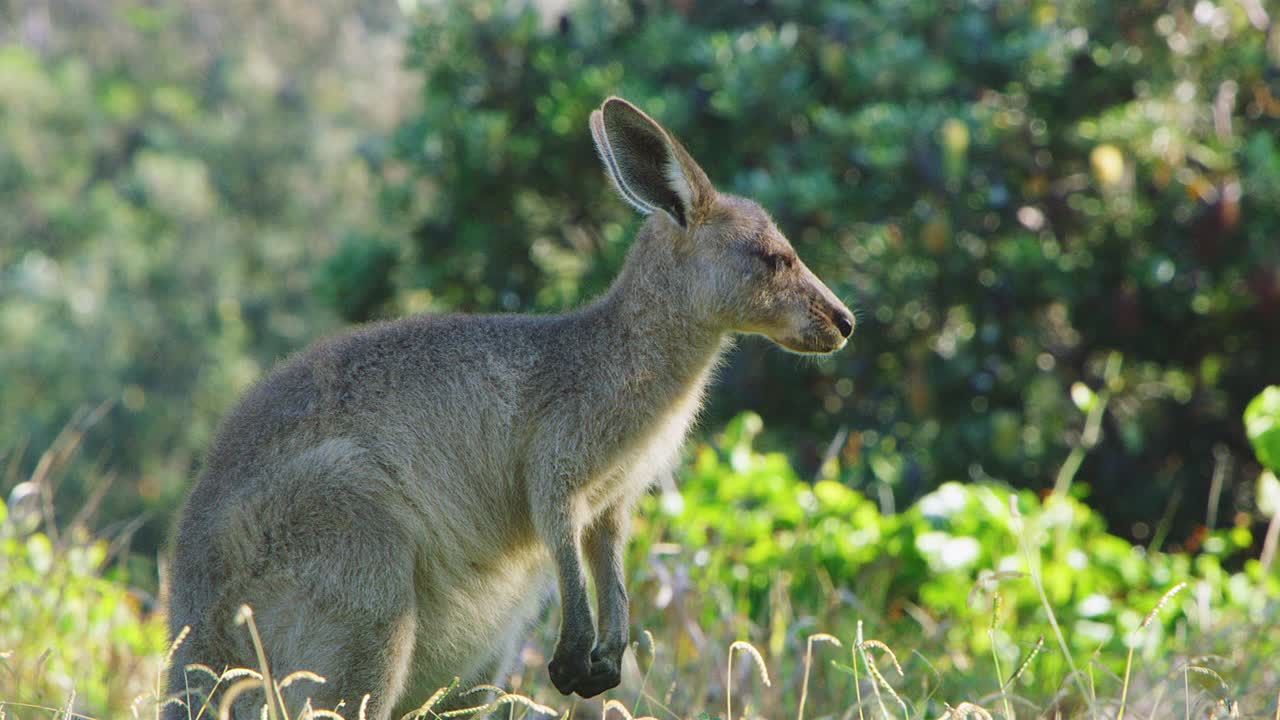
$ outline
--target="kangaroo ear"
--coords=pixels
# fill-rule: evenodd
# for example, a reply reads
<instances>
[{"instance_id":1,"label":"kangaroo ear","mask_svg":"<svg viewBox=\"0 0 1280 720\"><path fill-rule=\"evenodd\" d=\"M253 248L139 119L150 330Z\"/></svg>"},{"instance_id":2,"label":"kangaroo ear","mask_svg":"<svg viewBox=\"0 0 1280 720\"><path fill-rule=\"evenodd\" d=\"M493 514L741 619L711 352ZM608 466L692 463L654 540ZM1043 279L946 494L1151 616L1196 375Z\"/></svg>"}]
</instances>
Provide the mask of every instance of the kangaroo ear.
<instances>
[{"instance_id":1,"label":"kangaroo ear","mask_svg":"<svg viewBox=\"0 0 1280 720\"><path fill-rule=\"evenodd\" d=\"M597 150L619 194L628 202L646 215L660 209L683 227L695 224L705 215L715 197L715 191L703 171L676 140L659 124L636 107L621 98L611 97L591 115L590 123Z\"/></svg>"}]
</instances>

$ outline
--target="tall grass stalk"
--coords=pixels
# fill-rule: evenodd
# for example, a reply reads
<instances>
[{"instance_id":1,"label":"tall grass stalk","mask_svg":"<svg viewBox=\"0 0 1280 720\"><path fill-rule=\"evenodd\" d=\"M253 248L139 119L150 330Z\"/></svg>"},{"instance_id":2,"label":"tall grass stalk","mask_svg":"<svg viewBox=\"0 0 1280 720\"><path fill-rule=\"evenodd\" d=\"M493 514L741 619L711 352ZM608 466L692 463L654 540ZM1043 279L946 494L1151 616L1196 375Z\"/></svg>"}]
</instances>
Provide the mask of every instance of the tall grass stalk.
<instances>
[{"instance_id":1,"label":"tall grass stalk","mask_svg":"<svg viewBox=\"0 0 1280 720\"><path fill-rule=\"evenodd\" d=\"M1044 634L1038 636L1037 641L1028 654L1022 661L1014 672L1004 684L1006 688L1016 682L1025 672L1043 649L1044 645Z\"/></svg>"},{"instance_id":2,"label":"tall grass stalk","mask_svg":"<svg viewBox=\"0 0 1280 720\"><path fill-rule=\"evenodd\" d=\"M639 665L642 649L647 657L647 662L642 669L643 674L640 687L632 706L639 711L641 701L646 695L646 691L652 670L654 657L656 653L655 641L651 632L647 629L642 632L641 641L632 649Z\"/></svg>"},{"instance_id":3,"label":"tall grass stalk","mask_svg":"<svg viewBox=\"0 0 1280 720\"><path fill-rule=\"evenodd\" d=\"M604 702L602 709L602 718L607 718L609 710L616 710L626 720L659 720L655 717L651 716L633 716L629 709L619 701L615 699L609 699Z\"/></svg>"},{"instance_id":4,"label":"tall grass stalk","mask_svg":"<svg viewBox=\"0 0 1280 720\"><path fill-rule=\"evenodd\" d=\"M1134 630L1129 639L1129 645L1122 684L1120 704L1116 720L1123 720L1129 687L1132 662L1137 636L1143 630L1156 618L1159 612L1168 601L1187 587L1187 582L1180 582L1165 593L1153 608L1149 611L1140 625Z\"/></svg>"},{"instance_id":5,"label":"tall grass stalk","mask_svg":"<svg viewBox=\"0 0 1280 720\"><path fill-rule=\"evenodd\" d=\"M1277 553L1277 548L1280 544L1280 512L1276 512L1270 519L1265 535L1260 558L1260 563L1264 575L1269 573L1272 564Z\"/></svg>"},{"instance_id":6,"label":"tall grass stalk","mask_svg":"<svg viewBox=\"0 0 1280 720\"><path fill-rule=\"evenodd\" d=\"M236 618L237 622L247 626L252 640L262 676L261 681L266 702L267 713L269 720L281 720L280 715L283 710L283 702L278 690L271 676L264 649L253 615L252 609L247 605L241 605ZM231 698L226 698L223 704L224 713L229 707Z\"/></svg>"},{"instance_id":7,"label":"tall grass stalk","mask_svg":"<svg viewBox=\"0 0 1280 720\"><path fill-rule=\"evenodd\" d=\"M814 642L828 642L838 647L842 646L838 638L826 633L816 633L808 637L807 641L801 693L798 711L797 720L803 720L804 712L807 699L813 648Z\"/></svg>"},{"instance_id":8,"label":"tall grass stalk","mask_svg":"<svg viewBox=\"0 0 1280 720\"><path fill-rule=\"evenodd\" d=\"M1039 565L1033 558L1027 537L1027 531L1021 514L1018 508L1016 495L1010 495L1009 502L1012 524L1028 567L1028 572L1046 613L1052 629L1071 672L1071 676L1084 698L1089 702L1092 711L1096 699L1081 679L1068 645L1044 588Z\"/></svg>"},{"instance_id":9,"label":"tall grass stalk","mask_svg":"<svg viewBox=\"0 0 1280 720\"><path fill-rule=\"evenodd\" d=\"M1117 352L1112 352L1108 357L1103 373L1104 379L1104 386L1096 395L1092 395L1091 402L1086 410L1085 424L1078 443L1073 447L1057 474L1049 503L1060 502L1068 497L1072 483L1089 451L1096 445L1100 438L1103 417L1110 400L1110 386L1118 379L1123 363L1123 356ZM1066 523L1058 527L1056 552L1064 552L1067 528Z\"/></svg>"},{"instance_id":10,"label":"tall grass stalk","mask_svg":"<svg viewBox=\"0 0 1280 720\"><path fill-rule=\"evenodd\" d=\"M878 648L888 654L899 675L904 674L894 652L881 641L872 639L863 639L862 626L862 621L858 621L858 629L857 636L859 640L857 648L866 669L872 680L872 687L883 716L887 718L889 714L884 702L881 687L887 691L902 708L904 720L909 714L906 705L896 691L883 675L871 657L869 652L871 648Z\"/></svg>"},{"instance_id":11,"label":"tall grass stalk","mask_svg":"<svg viewBox=\"0 0 1280 720\"><path fill-rule=\"evenodd\" d=\"M153 694L156 720L158 720L162 709L170 702L177 702L177 698L165 698L162 690L163 678L166 672L171 667L175 653L186 640L191 630L190 625L184 625L170 644L164 658L156 674ZM137 706L140 701L146 698L145 693L134 700L130 707L135 720L138 718ZM190 711L189 704L190 698L188 694L183 701L188 711L188 717L190 717Z\"/></svg>"},{"instance_id":12,"label":"tall grass stalk","mask_svg":"<svg viewBox=\"0 0 1280 720\"><path fill-rule=\"evenodd\" d=\"M727 664L726 691L726 720L733 720L732 709L733 661L735 651L741 650L748 653L753 659L760 674L762 682L767 688L771 683L763 657L753 645L745 641L739 640L732 643L729 650Z\"/></svg>"},{"instance_id":13,"label":"tall grass stalk","mask_svg":"<svg viewBox=\"0 0 1280 720\"><path fill-rule=\"evenodd\" d=\"M993 720L990 712L980 706L970 702L963 702L954 707L947 705L947 711L944 715L941 720L963 720L971 716L976 716L981 720Z\"/></svg>"},{"instance_id":14,"label":"tall grass stalk","mask_svg":"<svg viewBox=\"0 0 1280 720\"><path fill-rule=\"evenodd\" d=\"M1002 604L1002 596L996 591L993 595L993 604L991 622L988 630L994 667L1006 720L1016 720L1006 690L1006 685L1004 681L1004 674L1000 662L996 639L996 629Z\"/></svg>"},{"instance_id":15,"label":"tall grass stalk","mask_svg":"<svg viewBox=\"0 0 1280 720\"><path fill-rule=\"evenodd\" d=\"M859 652L863 639L862 634L862 622L858 621L856 627L855 643L851 649L851 667L853 672L856 706L859 720L865 720L863 709L863 701L861 691L860 677L858 672Z\"/></svg>"}]
</instances>

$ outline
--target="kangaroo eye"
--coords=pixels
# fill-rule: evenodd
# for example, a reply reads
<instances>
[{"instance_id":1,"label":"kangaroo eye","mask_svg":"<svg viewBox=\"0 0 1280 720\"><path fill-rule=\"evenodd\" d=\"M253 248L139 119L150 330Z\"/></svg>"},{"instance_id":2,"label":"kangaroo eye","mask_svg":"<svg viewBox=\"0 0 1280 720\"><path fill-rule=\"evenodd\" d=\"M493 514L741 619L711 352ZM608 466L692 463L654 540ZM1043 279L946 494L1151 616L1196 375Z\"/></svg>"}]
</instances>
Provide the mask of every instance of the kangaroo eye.
<instances>
[{"instance_id":1,"label":"kangaroo eye","mask_svg":"<svg viewBox=\"0 0 1280 720\"><path fill-rule=\"evenodd\" d=\"M794 262L794 257L789 254L785 253L765 251L760 251L757 255L769 268L771 271L776 272L786 268L790 268Z\"/></svg>"}]
</instances>

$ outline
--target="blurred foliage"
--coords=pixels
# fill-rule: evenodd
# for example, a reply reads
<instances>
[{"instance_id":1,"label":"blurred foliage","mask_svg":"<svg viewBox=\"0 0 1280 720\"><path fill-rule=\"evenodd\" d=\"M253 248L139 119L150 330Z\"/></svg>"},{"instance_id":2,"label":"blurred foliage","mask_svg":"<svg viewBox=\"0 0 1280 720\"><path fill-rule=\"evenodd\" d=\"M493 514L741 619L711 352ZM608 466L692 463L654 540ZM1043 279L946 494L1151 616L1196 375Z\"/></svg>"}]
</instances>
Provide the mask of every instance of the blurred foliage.
<instances>
[{"instance_id":1,"label":"blurred foliage","mask_svg":"<svg viewBox=\"0 0 1280 720\"><path fill-rule=\"evenodd\" d=\"M1259 713L1270 701L1280 677L1258 666L1256 659L1280 655L1280 576L1251 557L1252 536L1249 519L1205 537L1200 554L1148 551L1106 531L1102 517L1074 498L1051 495L1042 502L1035 494L990 483L945 483L899 514L882 514L874 501L836 481L837 467L814 483L798 475L782 453L762 453L753 446L764 425L758 416L749 413L731 421L714 445L701 445L675 490L646 500L628 563L633 570L634 638L647 628L667 650L667 665L651 681L661 688L673 663L675 678L694 674L677 659L706 666L727 637L756 639L771 668L784 668L776 701L790 708L799 695L798 675L784 670L802 655L808 635L825 631L851 645L862 621L866 637L888 641L906 669L906 678L889 675L913 699L935 694L927 718L942 714L940 702L973 699L997 688L989 661L994 648L1009 675L1043 635L1044 648L1009 692L1041 706L1061 690L1072 700L1071 667L1056 639L1035 582L1041 582L1076 667L1102 669L1095 690L1101 698L1117 693L1129 645L1134 644L1145 694L1184 662L1201 662L1228 679L1243 706ZM826 670L814 687L842 686L837 675ZM1189 588L1162 604L1162 596L1183 581Z\"/></svg>"},{"instance_id":2,"label":"blurred foliage","mask_svg":"<svg viewBox=\"0 0 1280 720\"><path fill-rule=\"evenodd\" d=\"M311 269L332 252L347 227L376 227L374 190L363 153L376 151L378 133L393 126L401 84L395 8L350 0L325 3L324 14L294 3L259 1L229 4L207 0L178 3L41 1L0 4L0 437L0 455L30 470L62 428L100 405L105 414L56 497L65 513L83 504L90 469L106 463L124 478L104 500L100 516L108 524L148 514L135 542L155 549L219 418L243 389L281 357L336 323L311 294Z\"/></svg>"},{"instance_id":3,"label":"blurred foliage","mask_svg":"<svg viewBox=\"0 0 1280 720\"><path fill-rule=\"evenodd\" d=\"M134 699L154 687L165 642L165 626L158 616L144 612L143 598L131 588L127 573L109 559L109 542L92 537L82 525L56 538L35 529L40 517L20 514L10 517L5 504L0 503L0 644L0 702L19 702L61 709L74 692L76 709L91 708L96 712L116 709L112 717L125 717ZM13 718L50 716L18 707L5 710Z\"/></svg>"},{"instance_id":4,"label":"blurred foliage","mask_svg":"<svg viewBox=\"0 0 1280 720\"><path fill-rule=\"evenodd\" d=\"M613 92L633 98L678 133L723 189L760 199L828 284L862 310L855 345L832 359L799 362L759 341L745 341L723 372L706 423L715 428L744 408L771 418L764 446L784 449L804 477L823 475L874 498L881 513L906 505L951 480L997 481L1046 492L1066 457L1083 457L1072 494L1098 509L1120 537L1199 550L1215 529L1254 517L1257 465L1237 418L1280 365L1280 19L1262 3L898 2L659 3L639 0L529 6L494 2L418 3L406 46L394 4L336 0L317 6L272 0L239 3L36 0L0 8L0 457L28 474L60 433L93 427L55 497L64 516L84 504L90 478L106 467L120 478L98 513L107 527L144 517L135 546L154 550L221 414L273 361L345 321L418 310L563 310L601 292L620 267L638 218L609 192L584 126L588 111Z\"/></svg>"},{"instance_id":5,"label":"blurred foliage","mask_svg":"<svg viewBox=\"0 0 1280 720\"><path fill-rule=\"evenodd\" d=\"M1280 386L1273 385L1268 387L1246 406L1244 417L1246 432L1261 463L1272 471L1280 472Z\"/></svg>"},{"instance_id":6,"label":"blurred foliage","mask_svg":"<svg viewBox=\"0 0 1280 720\"><path fill-rule=\"evenodd\" d=\"M769 417L774 446L785 446L810 470L831 453L841 458L845 482L904 504L946 481L996 477L1030 489L1047 488L1068 449L1085 444L1090 500L1126 536L1145 542L1162 522L1178 544L1196 548L1205 531L1250 508L1251 455L1237 420L1244 405L1280 368L1280 35L1276 13L1253 0L1238 2L865 2L780 0L752 3L575 2L561 15L493 1L422 3L407 62L423 74L419 109L403 123L383 172L386 216L413 224L411 248L394 267L366 263L368 286L396 285L402 309L560 310L600 292L619 267L638 218L610 193L586 132L587 113L609 94L625 94L678 134L722 189L759 199L822 278L861 309L862 325L850 349L829 360L804 364L754 341L736 352L712 401L711 426L746 408ZM1098 433L1085 439L1068 387L1110 394ZM1108 381L1103 370L1113 356L1124 362ZM1224 487L1222 500L1206 518L1206 502Z\"/></svg>"}]
</instances>

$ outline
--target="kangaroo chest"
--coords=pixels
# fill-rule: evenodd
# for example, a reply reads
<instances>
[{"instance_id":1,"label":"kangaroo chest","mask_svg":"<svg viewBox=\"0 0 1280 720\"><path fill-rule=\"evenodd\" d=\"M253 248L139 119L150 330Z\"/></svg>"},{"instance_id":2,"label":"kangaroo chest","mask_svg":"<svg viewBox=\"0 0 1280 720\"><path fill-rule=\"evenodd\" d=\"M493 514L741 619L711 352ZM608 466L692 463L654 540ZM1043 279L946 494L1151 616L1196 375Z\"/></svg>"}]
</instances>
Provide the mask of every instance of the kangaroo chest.
<instances>
[{"instance_id":1,"label":"kangaroo chest","mask_svg":"<svg viewBox=\"0 0 1280 720\"><path fill-rule=\"evenodd\" d=\"M587 515L582 520L589 522L600 513L619 502L630 503L663 476L672 472L678 460L680 450L701 403L704 382L699 381L678 399L666 413L644 430L639 440L619 452L615 458L585 483L578 494L579 512Z\"/></svg>"}]
</instances>

